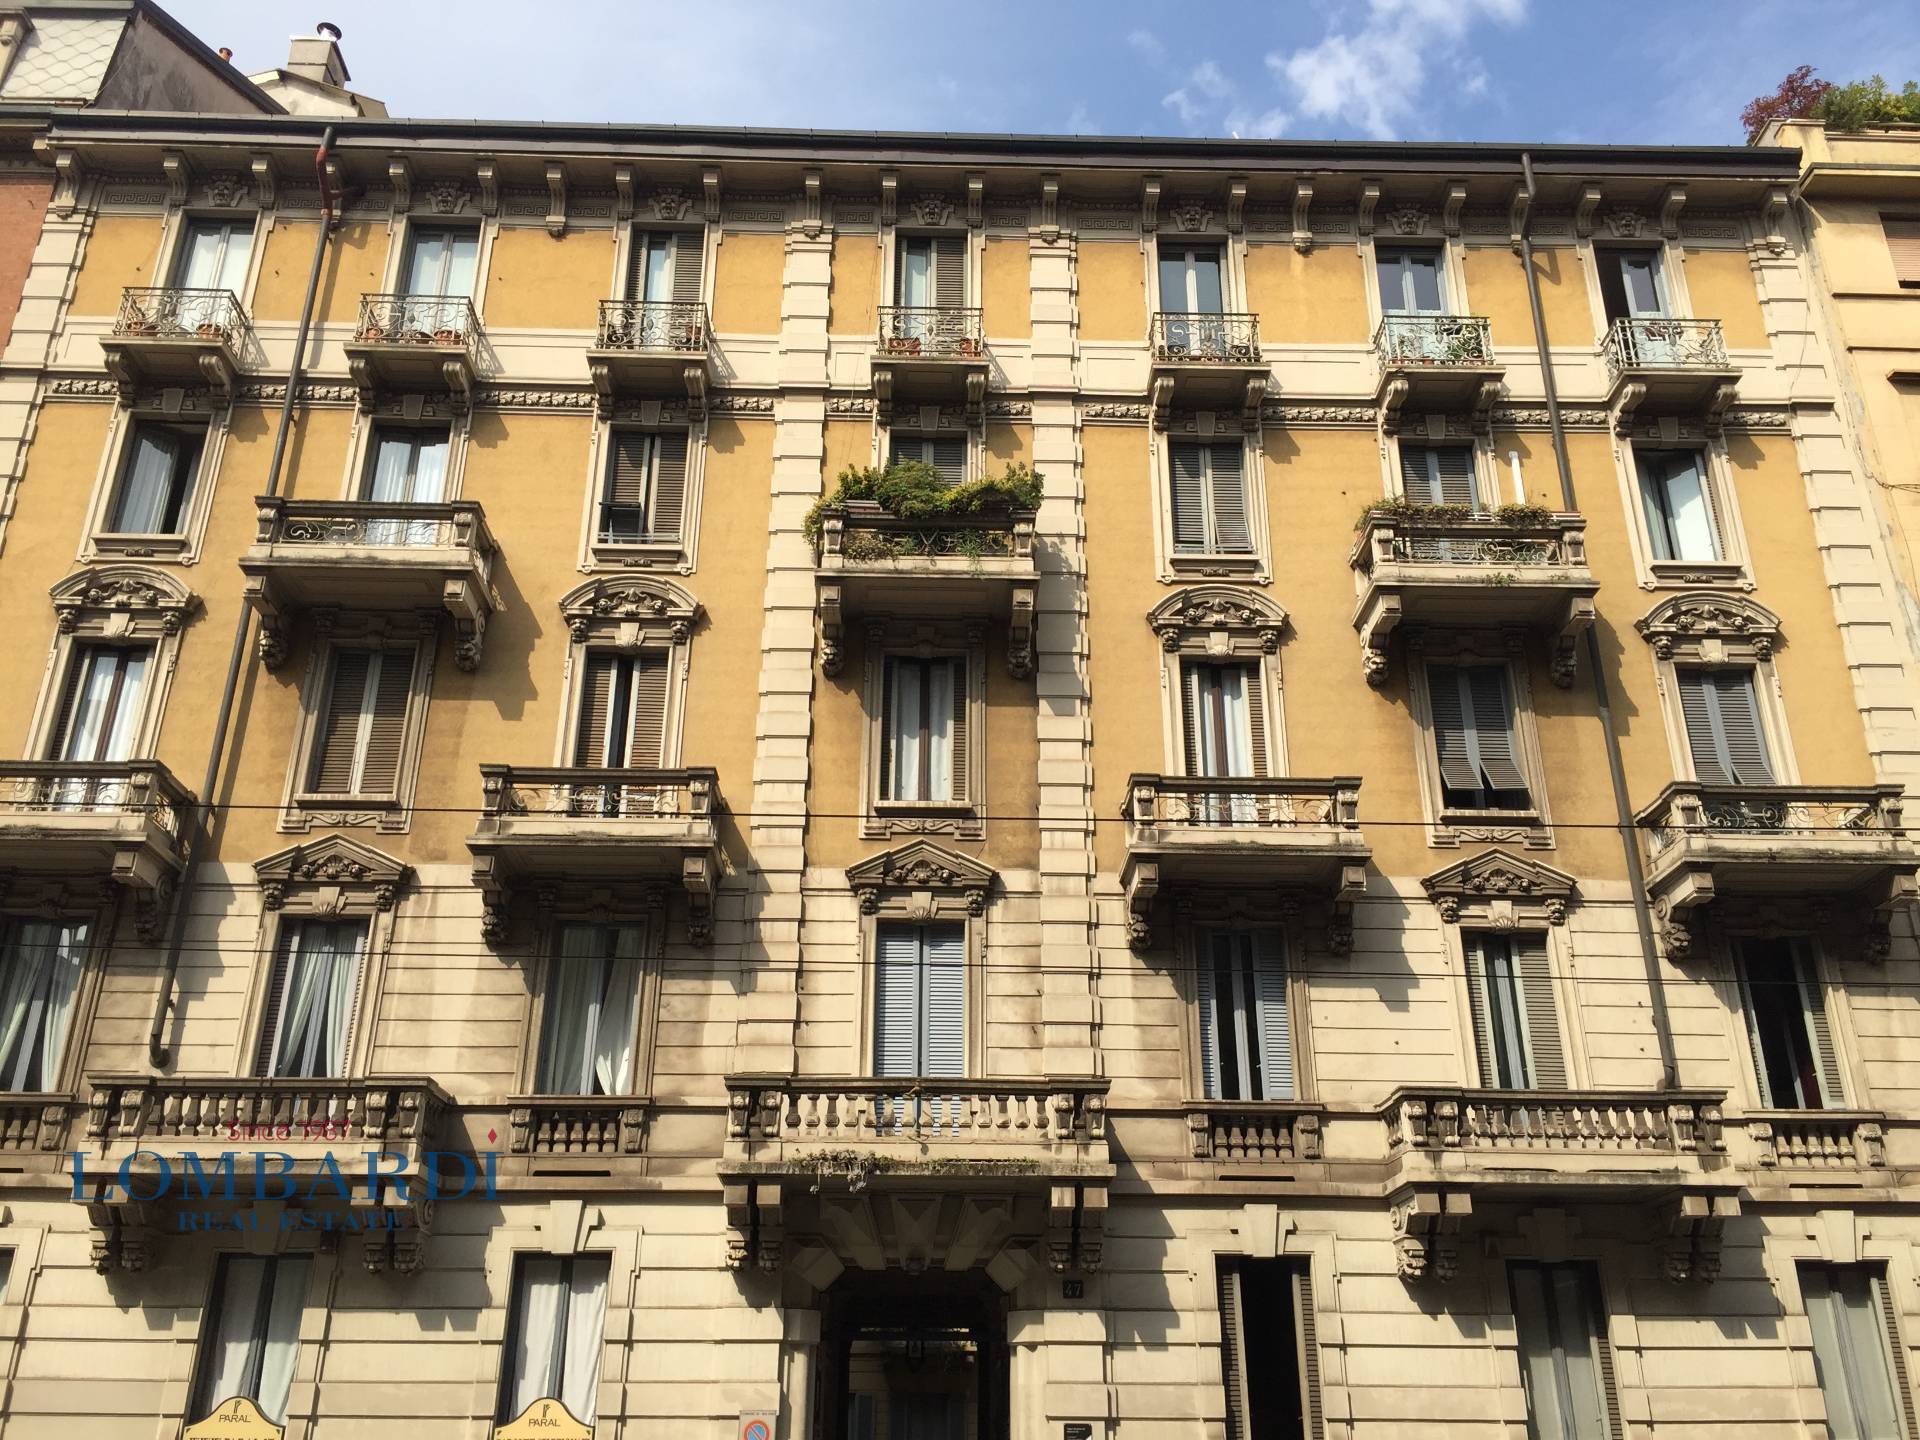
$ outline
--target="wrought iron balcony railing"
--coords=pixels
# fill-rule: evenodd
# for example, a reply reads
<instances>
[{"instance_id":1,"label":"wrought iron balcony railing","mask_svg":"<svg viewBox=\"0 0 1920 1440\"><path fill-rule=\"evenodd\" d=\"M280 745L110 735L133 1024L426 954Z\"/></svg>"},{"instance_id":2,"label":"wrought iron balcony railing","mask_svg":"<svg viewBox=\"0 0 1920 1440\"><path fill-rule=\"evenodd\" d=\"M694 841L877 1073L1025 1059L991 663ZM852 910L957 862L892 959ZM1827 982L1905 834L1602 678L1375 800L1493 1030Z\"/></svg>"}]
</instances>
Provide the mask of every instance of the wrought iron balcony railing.
<instances>
[{"instance_id":1,"label":"wrought iron balcony railing","mask_svg":"<svg viewBox=\"0 0 1920 1440\"><path fill-rule=\"evenodd\" d=\"M1612 323L1602 348L1610 383L1626 372L1640 370L1723 370L1731 368L1720 321L1653 317L1619 318Z\"/></svg>"},{"instance_id":2,"label":"wrought iron balcony railing","mask_svg":"<svg viewBox=\"0 0 1920 1440\"><path fill-rule=\"evenodd\" d=\"M1258 364L1262 359L1258 330L1258 314L1246 313L1163 312L1155 312L1151 321L1149 341L1155 362L1187 364Z\"/></svg>"},{"instance_id":3,"label":"wrought iron balcony railing","mask_svg":"<svg viewBox=\"0 0 1920 1440\"><path fill-rule=\"evenodd\" d=\"M604 300L600 302L596 348L607 350L660 351L698 355L709 348L709 325L707 307L701 302Z\"/></svg>"},{"instance_id":4,"label":"wrought iron balcony railing","mask_svg":"<svg viewBox=\"0 0 1920 1440\"><path fill-rule=\"evenodd\" d=\"M952 562L961 568L982 569L982 561L1031 561L1034 532L1034 512L1014 509L966 516L931 518L901 518L869 501L849 501L830 507L822 513L818 558L823 569L853 569L887 565L902 561Z\"/></svg>"},{"instance_id":5,"label":"wrought iron balcony railing","mask_svg":"<svg viewBox=\"0 0 1920 1440\"><path fill-rule=\"evenodd\" d=\"M11 822L49 815L142 817L176 841L180 839L184 817L192 798L164 766L153 760L124 762L0 761L0 830Z\"/></svg>"},{"instance_id":6,"label":"wrought iron balcony railing","mask_svg":"<svg viewBox=\"0 0 1920 1440\"><path fill-rule=\"evenodd\" d=\"M1394 1152L1476 1150L1536 1152L1637 1153L1714 1155L1724 1151L1720 1092L1565 1091L1438 1088L1400 1091L1390 1100L1386 1111L1389 1149Z\"/></svg>"},{"instance_id":7,"label":"wrought iron balcony railing","mask_svg":"<svg viewBox=\"0 0 1920 1440\"><path fill-rule=\"evenodd\" d=\"M1419 515L1383 510L1369 514L1353 556L1354 567L1368 574L1390 565L1429 565L1500 571L1518 569L1585 569L1584 518L1570 513L1512 523L1494 516Z\"/></svg>"},{"instance_id":8,"label":"wrought iron balcony railing","mask_svg":"<svg viewBox=\"0 0 1920 1440\"><path fill-rule=\"evenodd\" d=\"M1192 1158L1227 1162L1242 1161L1271 1162L1318 1161L1321 1157L1322 1107L1312 1102L1286 1101L1236 1101L1208 1099L1186 1103Z\"/></svg>"},{"instance_id":9,"label":"wrought iron balcony railing","mask_svg":"<svg viewBox=\"0 0 1920 1440\"><path fill-rule=\"evenodd\" d=\"M981 309L973 307L936 306L932 307L880 306L876 353L884 358L982 360L986 356Z\"/></svg>"},{"instance_id":10,"label":"wrought iron balcony railing","mask_svg":"<svg viewBox=\"0 0 1920 1440\"><path fill-rule=\"evenodd\" d=\"M1714 785L1686 782L1670 785L1657 803L1639 816L1651 860L1689 839L1722 837L1804 841L1826 847L1858 849L1863 859L1874 858L1889 846L1904 840L1902 792L1898 786L1826 787L1770 785Z\"/></svg>"},{"instance_id":11,"label":"wrought iron balcony railing","mask_svg":"<svg viewBox=\"0 0 1920 1440\"><path fill-rule=\"evenodd\" d=\"M1253 830L1297 831L1312 829L1358 833L1358 781L1275 777L1215 778L1136 774L1131 780L1123 818L1139 828L1232 827Z\"/></svg>"},{"instance_id":12,"label":"wrought iron balcony railing","mask_svg":"<svg viewBox=\"0 0 1920 1440\"><path fill-rule=\"evenodd\" d=\"M826 1148L925 1136L972 1146L1050 1150L1106 1141L1105 1080L985 1080L954 1078L860 1078L833 1080L737 1077L730 1080L729 1137L736 1141L797 1143Z\"/></svg>"},{"instance_id":13,"label":"wrought iron balcony railing","mask_svg":"<svg viewBox=\"0 0 1920 1440\"><path fill-rule=\"evenodd\" d=\"M257 515L256 545L302 547L441 549L476 550L491 558L493 543L478 502L287 501L275 497L261 502Z\"/></svg>"},{"instance_id":14,"label":"wrought iron balcony railing","mask_svg":"<svg viewBox=\"0 0 1920 1440\"><path fill-rule=\"evenodd\" d=\"M465 296L371 293L362 295L354 341L366 344L456 347L471 357L476 350L479 324L471 299Z\"/></svg>"},{"instance_id":15,"label":"wrought iron balcony railing","mask_svg":"<svg viewBox=\"0 0 1920 1440\"><path fill-rule=\"evenodd\" d=\"M483 765L483 814L497 818L532 817L559 818L677 819L702 820L712 816L718 776L712 769L598 768L535 768Z\"/></svg>"},{"instance_id":16,"label":"wrought iron balcony railing","mask_svg":"<svg viewBox=\"0 0 1920 1440\"><path fill-rule=\"evenodd\" d=\"M1489 368L1496 364L1487 317L1434 314L1389 314L1382 319L1374 335L1374 348L1382 369L1429 367Z\"/></svg>"},{"instance_id":17,"label":"wrought iron balcony railing","mask_svg":"<svg viewBox=\"0 0 1920 1440\"><path fill-rule=\"evenodd\" d=\"M172 287L125 288L112 332L115 337L135 339L221 341L237 352L251 344L252 334L249 318L235 295L230 290Z\"/></svg>"}]
</instances>

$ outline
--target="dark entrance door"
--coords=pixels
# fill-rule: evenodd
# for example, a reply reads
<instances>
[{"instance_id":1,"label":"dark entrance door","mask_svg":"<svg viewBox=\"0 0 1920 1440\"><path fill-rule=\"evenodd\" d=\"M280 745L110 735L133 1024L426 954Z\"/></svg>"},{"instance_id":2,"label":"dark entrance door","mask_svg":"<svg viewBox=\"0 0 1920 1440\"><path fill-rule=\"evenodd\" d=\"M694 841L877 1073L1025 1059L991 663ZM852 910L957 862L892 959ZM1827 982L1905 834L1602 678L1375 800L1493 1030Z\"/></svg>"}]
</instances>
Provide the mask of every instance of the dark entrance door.
<instances>
[{"instance_id":1,"label":"dark entrance door","mask_svg":"<svg viewBox=\"0 0 1920 1440\"><path fill-rule=\"evenodd\" d=\"M1008 1440L1009 1417L1006 1297L980 1272L890 1270L846 1273L822 1298L823 1335L814 1408L816 1440Z\"/></svg>"}]
</instances>

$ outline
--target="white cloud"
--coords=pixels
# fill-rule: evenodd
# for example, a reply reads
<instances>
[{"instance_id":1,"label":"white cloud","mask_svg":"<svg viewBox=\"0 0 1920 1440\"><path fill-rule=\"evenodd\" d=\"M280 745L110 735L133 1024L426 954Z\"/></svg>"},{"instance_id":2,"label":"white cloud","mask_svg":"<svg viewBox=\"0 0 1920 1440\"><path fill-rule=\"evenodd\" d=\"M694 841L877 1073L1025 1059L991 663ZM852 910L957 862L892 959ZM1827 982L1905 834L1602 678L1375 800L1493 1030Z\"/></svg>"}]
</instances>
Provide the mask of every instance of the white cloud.
<instances>
[{"instance_id":1,"label":"white cloud","mask_svg":"<svg viewBox=\"0 0 1920 1440\"><path fill-rule=\"evenodd\" d=\"M1230 136L1243 139L1276 139L1286 134L1292 118L1290 113L1276 107L1256 114L1244 109L1237 108L1227 113L1224 123L1225 129Z\"/></svg>"},{"instance_id":2,"label":"white cloud","mask_svg":"<svg viewBox=\"0 0 1920 1440\"><path fill-rule=\"evenodd\" d=\"M1431 62L1465 69L1464 93L1484 95L1488 83L1484 68L1465 50L1471 29L1483 21L1512 25L1524 20L1529 0L1368 0L1364 19L1357 29L1332 31L1316 45L1288 53L1276 52L1267 56L1267 66L1289 88L1300 111L1316 119L1344 119L1373 139L1394 139L1405 122L1420 112Z\"/></svg>"},{"instance_id":3,"label":"white cloud","mask_svg":"<svg viewBox=\"0 0 1920 1440\"><path fill-rule=\"evenodd\" d=\"M1163 97L1162 105L1176 113L1185 127L1191 129L1201 124L1205 116L1234 101L1237 95L1237 87L1212 59L1203 60L1190 71L1183 85Z\"/></svg>"},{"instance_id":4,"label":"white cloud","mask_svg":"<svg viewBox=\"0 0 1920 1440\"><path fill-rule=\"evenodd\" d=\"M1166 52L1165 46L1152 32L1145 29L1135 29L1127 35L1126 42L1135 52L1150 61L1157 63L1164 59Z\"/></svg>"}]
</instances>

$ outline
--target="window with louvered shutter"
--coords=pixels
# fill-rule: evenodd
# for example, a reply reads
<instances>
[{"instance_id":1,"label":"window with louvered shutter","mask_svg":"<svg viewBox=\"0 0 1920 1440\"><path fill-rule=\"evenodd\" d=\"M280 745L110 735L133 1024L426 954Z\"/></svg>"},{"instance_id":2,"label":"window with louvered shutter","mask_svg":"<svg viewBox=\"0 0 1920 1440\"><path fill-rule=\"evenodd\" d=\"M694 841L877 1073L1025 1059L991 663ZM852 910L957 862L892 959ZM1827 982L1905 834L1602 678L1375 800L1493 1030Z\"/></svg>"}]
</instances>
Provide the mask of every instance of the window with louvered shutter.
<instances>
[{"instance_id":1,"label":"window with louvered shutter","mask_svg":"<svg viewBox=\"0 0 1920 1440\"><path fill-rule=\"evenodd\" d=\"M1316 1310L1309 1263L1302 1259L1256 1259L1221 1257L1216 1262L1221 1326L1221 1368L1226 1397L1226 1440L1322 1440L1325 1434Z\"/></svg>"},{"instance_id":2,"label":"window with louvered shutter","mask_svg":"<svg viewBox=\"0 0 1920 1440\"><path fill-rule=\"evenodd\" d=\"M1432 665L1427 668L1428 689L1444 803L1450 809L1528 809L1531 803L1528 783L1519 763L1517 729L1506 666L1496 665Z\"/></svg>"},{"instance_id":3,"label":"window with louvered shutter","mask_svg":"<svg viewBox=\"0 0 1920 1440\"><path fill-rule=\"evenodd\" d=\"M1243 447L1236 444L1202 444L1175 441L1169 446L1172 522L1175 553L1246 553L1252 549Z\"/></svg>"},{"instance_id":4,"label":"window with louvered shutter","mask_svg":"<svg viewBox=\"0 0 1920 1440\"><path fill-rule=\"evenodd\" d=\"M704 244L702 236L698 232L682 231L673 235L673 300L683 303L697 303L701 296Z\"/></svg>"},{"instance_id":5,"label":"window with louvered shutter","mask_svg":"<svg viewBox=\"0 0 1920 1440\"><path fill-rule=\"evenodd\" d=\"M1399 447L1403 488L1406 498L1416 503L1462 505L1478 511L1471 447L1454 445L1423 445L1403 441Z\"/></svg>"},{"instance_id":6,"label":"window with louvered shutter","mask_svg":"<svg viewBox=\"0 0 1920 1440\"><path fill-rule=\"evenodd\" d=\"M1883 1264L1827 1265L1803 1262L1797 1267L1815 1358L1816 1378L1825 1398L1826 1432L1835 1440L1910 1440L1918 1433L1907 1359L1899 1329L1897 1311Z\"/></svg>"},{"instance_id":7,"label":"window with louvered shutter","mask_svg":"<svg viewBox=\"0 0 1920 1440\"><path fill-rule=\"evenodd\" d=\"M602 543L636 543L646 539L648 532L648 510L657 437L649 433L617 431L612 435L606 480L596 537Z\"/></svg>"},{"instance_id":8,"label":"window with louvered shutter","mask_svg":"<svg viewBox=\"0 0 1920 1440\"><path fill-rule=\"evenodd\" d=\"M293 948L299 931L299 921L287 921L282 923L273 954L265 999L261 1013L263 1018L254 1058L253 1075L263 1077L270 1075L277 1023L283 1011L286 986Z\"/></svg>"},{"instance_id":9,"label":"window with louvered shutter","mask_svg":"<svg viewBox=\"0 0 1920 1440\"><path fill-rule=\"evenodd\" d=\"M589 653L586 658L580 693L580 713L574 749L574 766L586 768L600 767L607 764L606 749L614 673L620 657L604 653Z\"/></svg>"},{"instance_id":10,"label":"window with louvered shutter","mask_svg":"<svg viewBox=\"0 0 1920 1440\"><path fill-rule=\"evenodd\" d=\"M669 431L659 435L657 449L658 459L651 504L652 512L648 525L649 538L658 541L678 540L682 537L684 502L687 472L689 435L682 431Z\"/></svg>"},{"instance_id":11,"label":"window with louvered shutter","mask_svg":"<svg viewBox=\"0 0 1920 1440\"><path fill-rule=\"evenodd\" d=\"M1775 783L1760 716L1753 670L1713 670L1681 668L1676 673L1689 750L1696 778L1704 783L1768 785Z\"/></svg>"},{"instance_id":12,"label":"window with louvered shutter","mask_svg":"<svg viewBox=\"0 0 1920 1440\"><path fill-rule=\"evenodd\" d=\"M1218 778L1261 777L1268 773L1266 723L1260 666L1246 663L1219 663L1191 660L1183 663L1183 745L1189 776Z\"/></svg>"},{"instance_id":13,"label":"window with louvered shutter","mask_svg":"<svg viewBox=\"0 0 1920 1440\"><path fill-rule=\"evenodd\" d=\"M1650 545L1655 561L1710 562L1725 558L1725 544L1702 452L1638 449L1634 452Z\"/></svg>"},{"instance_id":14,"label":"window with louvered shutter","mask_svg":"<svg viewBox=\"0 0 1920 1440\"><path fill-rule=\"evenodd\" d=\"M888 656L883 663L878 764L878 796L890 802L967 803L970 774L969 738L970 722L969 663L965 657Z\"/></svg>"},{"instance_id":15,"label":"window with louvered shutter","mask_svg":"<svg viewBox=\"0 0 1920 1440\"><path fill-rule=\"evenodd\" d=\"M333 651L329 684L313 743L309 790L314 794L386 797L396 793L407 732L414 651L338 648Z\"/></svg>"},{"instance_id":16,"label":"window with louvered shutter","mask_svg":"<svg viewBox=\"0 0 1920 1440\"><path fill-rule=\"evenodd\" d=\"M941 236L932 241L934 305L943 308L963 308L967 302L965 239L956 236Z\"/></svg>"},{"instance_id":17,"label":"window with louvered shutter","mask_svg":"<svg viewBox=\"0 0 1920 1440\"><path fill-rule=\"evenodd\" d=\"M627 298L635 302L661 302L676 298L678 272L675 251L675 235L671 232L636 229L633 233L628 257Z\"/></svg>"},{"instance_id":18,"label":"window with louvered shutter","mask_svg":"<svg viewBox=\"0 0 1920 1440\"><path fill-rule=\"evenodd\" d=\"M406 733L413 655L412 651L380 651L377 679L371 688L371 707L366 728L361 773L356 793L371 796L391 795L397 788L400 761Z\"/></svg>"},{"instance_id":19,"label":"window with louvered shutter","mask_svg":"<svg viewBox=\"0 0 1920 1440\"><path fill-rule=\"evenodd\" d=\"M50 758L91 763L131 759L144 693L144 682L152 656L152 647L81 644L72 649L46 751Z\"/></svg>"},{"instance_id":20,"label":"window with louvered shutter","mask_svg":"<svg viewBox=\"0 0 1920 1440\"><path fill-rule=\"evenodd\" d=\"M1782 1109L1822 1109L1844 1104L1844 1089L1821 984L1811 957L1800 942L1781 938L1750 938L1738 942L1741 997L1762 1105Z\"/></svg>"},{"instance_id":21,"label":"window with louvered shutter","mask_svg":"<svg viewBox=\"0 0 1920 1440\"><path fill-rule=\"evenodd\" d=\"M1204 932L1197 938L1202 1075L1208 1098L1243 1100L1278 1100L1294 1098L1295 1085L1287 969L1283 940L1276 930Z\"/></svg>"},{"instance_id":22,"label":"window with louvered shutter","mask_svg":"<svg viewBox=\"0 0 1920 1440\"><path fill-rule=\"evenodd\" d=\"M375 652L337 647L333 652L329 683L314 741L310 791L320 794L353 794L361 741L361 724Z\"/></svg>"},{"instance_id":23,"label":"window with louvered shutter","mask_svg":"<svg viewBox=\"0 0 1920 1440\"><path fill-rule=\"evenodd\" d=\"M574 748L574 764L581 767L655 768L664 764L669 667L668 657L659 653L620 654L592 651L587 655L580 690L580 709Z\"/></svg>"},{"instance_id":24,"label":"window with louvered shutter","mask_svg":"<svg viewBox=\"0 0 1920 1440\"><path fill-rule=\"evenodd\" d=\"M626 766L641 768L657 767L663 764L662 754L665 740L668 667L666 656L659 654L644 654L628 658L633 696L624 762Z\"/></svg>"},{"instance_id":25,"label":"window with louvered shutter","mask_svg":"<svg viewBox=\"0 0 1920 1440\"><path fill-rule=\"evenodd\" d=\"M1920 217L1882 217L1882 222L1894 269L1897 284L1903 288L1920 288Z\"/></svg>"},{"instance_id":26,"label":"window with louvered shutter","mask_svg":"<svg viewBox=\"0 0 1920 1440\"><path fill-rule=\"evenodd\" d=\"M1509 1262L1508 1272L1530 1432L1540 1440L1622 1440L1614 1367L1597 1277L1585 1263Z\"/></svg>"},{"instance_id":27,"label":"window with louvered shutter","mask_svg":"<svg viewBox=\"0 0 1920 1440\"><path fill-rule=\"evenodd\" d=\"M882 1077L960 1077L966 1073L965 974L965 930L963 925L882 923L877 929L874 1071Z\"/></svg>"},{"instance_id":28,"label":"window with louvered shutter","mask_svg":"<svg viewBox=\"0 0 1920 1440\"><path fill-rule=\"evenodd\" d=\"M1252 549L1249 524L1243 449L1238 445L1217 445L1209 447L1210 489L1213 527L1213 548L1219 553L1244 553Z\"/></svg>"},{"instance_id":29,"label":"window with louvered shutter","mask_svg":"<svg viewBox=\"0 0 1920 1440\"><path fill-rule=\"evenodd\" d=\"M1196 444L1175 442L1170 445L1171 496L1175 551L1205 552L1208 540L1205 447Z\"/></svg>"},{"instance_id":30,"label":"window with louvered shutter","mask_svg":"<svg viewBox=\"0 0 1920 1440\"><path fill-rule=\"evenodd\" d=\"M889 463L916 461L932 465L944 485L955 486L966 480L967 442L963 437L935 437L895 434L889 439Z\"/></svg>"}]
</instances>

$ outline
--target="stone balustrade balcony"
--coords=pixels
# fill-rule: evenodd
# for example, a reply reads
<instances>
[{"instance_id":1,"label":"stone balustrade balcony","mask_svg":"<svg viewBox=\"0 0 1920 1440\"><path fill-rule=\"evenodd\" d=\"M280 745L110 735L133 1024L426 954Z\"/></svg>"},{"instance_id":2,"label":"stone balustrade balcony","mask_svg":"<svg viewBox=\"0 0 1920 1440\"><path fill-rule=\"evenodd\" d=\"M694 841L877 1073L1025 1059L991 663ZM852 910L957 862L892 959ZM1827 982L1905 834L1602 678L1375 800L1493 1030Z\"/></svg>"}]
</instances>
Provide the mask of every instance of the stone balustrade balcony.
<instances>
[{"instance_id":1,"label":"stone balustrade balcony","mask_svg":"<svg viewBox=\"0 0 1920 1440\"><path fill-rule=\"evenodd\" d=\"M129 890L135 902L135 926L144 944L157 941L176 878L185 862L193 796L155 759L114 762L0 761L0 870L62 881L110 881Z\"/></svg>"}]
</instances>

